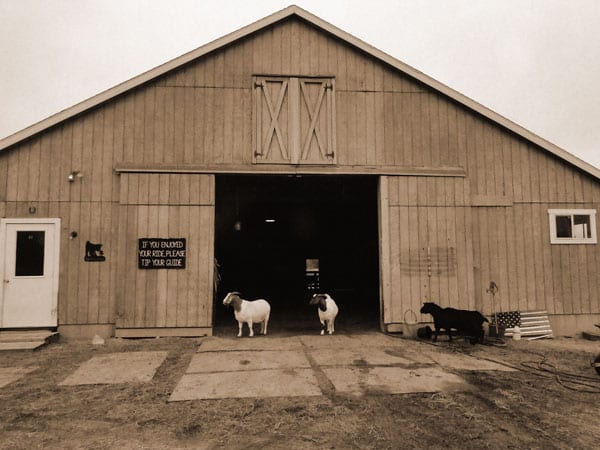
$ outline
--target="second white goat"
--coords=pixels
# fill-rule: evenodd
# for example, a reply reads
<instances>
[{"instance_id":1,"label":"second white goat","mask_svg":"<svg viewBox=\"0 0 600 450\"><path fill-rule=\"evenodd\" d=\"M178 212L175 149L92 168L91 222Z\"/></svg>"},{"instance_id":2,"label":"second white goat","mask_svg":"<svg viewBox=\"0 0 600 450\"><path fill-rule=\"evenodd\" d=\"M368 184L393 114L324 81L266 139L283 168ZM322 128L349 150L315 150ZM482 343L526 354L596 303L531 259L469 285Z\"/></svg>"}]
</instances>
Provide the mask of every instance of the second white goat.
<instances>
[{"instance_id":1,"label":"second white goat","mask_svg":"<svg viewBox=\"0 0 600 450\"><path fill-rule=\"evenodd\" d=\"M252 301L245 300L240 297L242 295L238 292L229 292L223 300L223 305L227 306L231 305L233 307L235 319L238 321L239 331L237 335L238 337L242 336L243 323L247 323L250 337L254 336L253 327L253 323L261 322L261 326L260 333L267 335L267 326L271 309L269 303L263 299L259 299Z\"/></svg>"},{"instance_id":2,"label":"second white goat","mask_svg":"<svg viewBox=\"0 0 600 450\"><path fill-rule=\"evenodd\" d=\"M314 294L309 303L312 305L318 305L318 317L323 328L320 333L322 335L327 331L330 335L334 333L334 322L339 310L335 301L327 294Z\"/></svg>"}]
</instances>

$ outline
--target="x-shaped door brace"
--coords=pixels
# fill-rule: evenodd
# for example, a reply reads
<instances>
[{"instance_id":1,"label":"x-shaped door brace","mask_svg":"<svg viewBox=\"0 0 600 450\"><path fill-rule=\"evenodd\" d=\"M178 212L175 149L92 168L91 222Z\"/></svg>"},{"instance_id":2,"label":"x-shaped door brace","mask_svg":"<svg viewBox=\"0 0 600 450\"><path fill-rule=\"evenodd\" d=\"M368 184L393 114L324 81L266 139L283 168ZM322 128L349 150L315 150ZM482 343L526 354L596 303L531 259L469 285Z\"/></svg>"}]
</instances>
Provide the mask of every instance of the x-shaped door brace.
<instances>
[{"instance_id":1,"label":"x-shaped door brace","mask_svg":"<svg viewBox=\"0 0 600 450\"><path fill-rule=\"evenodd\" d=\"M306 105L310 121L310 125L307 131L301 154L301 159L307 159L313 133L315 136L320 153L323 159L334 155L327 153L327 148L323 143L317 127L316 127L323 99L328 86L327 82L321 82L320 91L315 104L311 107L308 95L305 86L307 82L301 80L300 84L302 96Z\"/></svg>"},{"instance_id":2,"label":"x-shaped door brace","mask_svg":"<svg viewBox=\"0 0 600 450\"><path fill-rule=\"evenodd\" d=\"M278 118L281 110L288 84L288 81L283 81L278 96L275 106L274 108L267 90L266 81L261 81L259 85L263 91L265 100L271 119L270 125L266 132L266 134L262 149L265 153L260 153L256 156L260 156L267 159L270 147L270 144L274 133L276 136L284 159L289 159L288 153L284 141L278 122Z\"/></svg>"}]
</instances>

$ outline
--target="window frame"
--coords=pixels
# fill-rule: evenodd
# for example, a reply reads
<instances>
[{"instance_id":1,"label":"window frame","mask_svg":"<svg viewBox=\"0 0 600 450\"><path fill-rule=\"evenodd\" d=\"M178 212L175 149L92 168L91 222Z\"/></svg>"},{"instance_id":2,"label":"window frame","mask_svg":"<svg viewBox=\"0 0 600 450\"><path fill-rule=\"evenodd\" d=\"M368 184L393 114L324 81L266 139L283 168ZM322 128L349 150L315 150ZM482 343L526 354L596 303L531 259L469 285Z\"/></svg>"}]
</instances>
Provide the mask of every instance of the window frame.
<instances>
[{"instance_id":1,"label":"window frame","mask_svg":"<svg viewBox=\"0 0 600 450\"><path fill-rule=\"evenodd\" d=\"M584 209L570 208L568 209L548 209L550 232L550 244L597 244L596 219L596 209ZM567 237L557 237L556 216L571 216L571 224L573 224L573 216L577 215L590 216L590 232L591 237L587 238Z\"/></svg>"}]
</instances>

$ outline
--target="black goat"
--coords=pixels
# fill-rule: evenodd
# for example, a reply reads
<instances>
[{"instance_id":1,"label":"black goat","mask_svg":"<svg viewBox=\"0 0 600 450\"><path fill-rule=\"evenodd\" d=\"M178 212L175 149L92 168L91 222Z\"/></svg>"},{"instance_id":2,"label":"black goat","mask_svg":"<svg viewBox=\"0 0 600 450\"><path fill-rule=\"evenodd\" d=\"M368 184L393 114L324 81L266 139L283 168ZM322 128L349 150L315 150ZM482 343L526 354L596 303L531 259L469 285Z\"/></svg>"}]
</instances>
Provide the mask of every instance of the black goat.
<instances>
[{"instance_id":1,"label":"black goat","mask_svg":"<svg viewBox=\"0 0 600 450\"><path fill-rule=\"evenodd\" d=\"M483 322L490 322L478 311L461 310L453 308L443 308L436 304L431 302L425 302L420 310L422 314L432 314L435 328L433 341L437 341L437 337L441 328L447 331L450 341L452 340L451 329L455 329L465 335L470 337L470 343L474 344L478 342L482 343L484 336Z\"/></svg>"}]
</instances>

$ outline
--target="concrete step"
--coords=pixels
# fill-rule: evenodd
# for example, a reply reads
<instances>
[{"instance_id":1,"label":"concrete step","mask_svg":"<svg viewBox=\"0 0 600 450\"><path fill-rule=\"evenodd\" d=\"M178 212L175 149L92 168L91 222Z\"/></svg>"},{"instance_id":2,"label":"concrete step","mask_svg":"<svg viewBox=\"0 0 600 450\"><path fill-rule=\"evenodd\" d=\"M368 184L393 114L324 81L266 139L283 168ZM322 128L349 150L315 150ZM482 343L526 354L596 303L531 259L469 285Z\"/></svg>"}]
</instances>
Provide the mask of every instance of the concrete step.
<instances>
[{"instance_id":1,"label":"concrete step","mask_svg":"<svg viewBox=\"0 0 600 450\"><path fill-rule=\"evenodd\" d=\"M15 331L0 331L0 351L7 350L35 350L51 342L55 342L59 338L59 334L60 333L48 330L19 330Z\"/></svg>"}]
</instances>

